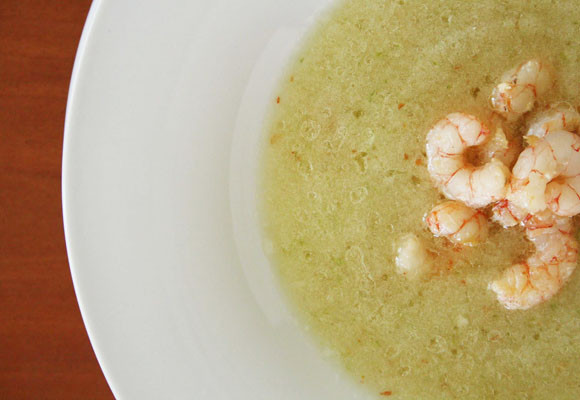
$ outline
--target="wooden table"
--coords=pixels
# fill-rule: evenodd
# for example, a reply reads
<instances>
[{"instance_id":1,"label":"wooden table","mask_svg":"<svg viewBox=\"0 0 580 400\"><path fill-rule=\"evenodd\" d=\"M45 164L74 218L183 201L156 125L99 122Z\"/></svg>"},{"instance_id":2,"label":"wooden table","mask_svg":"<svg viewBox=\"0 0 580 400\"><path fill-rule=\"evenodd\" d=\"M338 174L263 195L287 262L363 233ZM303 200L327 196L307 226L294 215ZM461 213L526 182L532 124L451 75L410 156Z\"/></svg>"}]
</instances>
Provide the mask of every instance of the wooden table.
<instances>
[{"instance_id":1,"label":"wooden table","mask_svg":"<svg viewBox=\"0 0 580 400\"><path fill-rule=\"evenodd\" d=\"M109 399L113 398L94 355L81 319L73 288L66 255L62 222L60 181L63 128L68 89L76 49L91 0L0 0L0 400L31 399Z\"/></svg>"}]
</instances>

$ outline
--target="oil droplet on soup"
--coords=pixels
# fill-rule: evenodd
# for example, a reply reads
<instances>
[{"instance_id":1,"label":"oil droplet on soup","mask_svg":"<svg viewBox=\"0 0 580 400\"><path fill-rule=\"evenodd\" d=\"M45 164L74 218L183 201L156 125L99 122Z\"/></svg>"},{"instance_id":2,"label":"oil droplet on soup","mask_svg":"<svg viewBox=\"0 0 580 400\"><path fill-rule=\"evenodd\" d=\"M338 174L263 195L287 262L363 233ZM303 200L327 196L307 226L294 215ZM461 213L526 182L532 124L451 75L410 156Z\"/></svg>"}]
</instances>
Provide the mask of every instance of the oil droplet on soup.
<instances>
[{"instance_id":1,"label":"oil droplet on soup","mask_svg":"<svg viewBox=\"0 0 580 400\"><path fill-rule=\"evenodd\" d=\"M442 200L429 178L425 163L425 136L431 125L452 110L478 115L486 109L489 93L504 71L531 57L546 60L557 70L558 84L546 98L580 105L580 8L575 1L414 1L353 0L339 3L316 27L303 44L276 94L284 101L274 102L264 142L261 185L261 213L274 264L286 293L304 323L310 327L323 346L339 356L343 365L361 385L382 398L416 399L467 398L580 398L580 278L577 272L559 294L549 302L523 312L505 310L485 287L530 248L521 231L490 228L488 240L480 246L453 252L424 228L423 216ZM409 281L396 273L395 259L398 239L412 231L438 252L433 255L437 273L429 279Z\"/></svg>"}]
</instances>

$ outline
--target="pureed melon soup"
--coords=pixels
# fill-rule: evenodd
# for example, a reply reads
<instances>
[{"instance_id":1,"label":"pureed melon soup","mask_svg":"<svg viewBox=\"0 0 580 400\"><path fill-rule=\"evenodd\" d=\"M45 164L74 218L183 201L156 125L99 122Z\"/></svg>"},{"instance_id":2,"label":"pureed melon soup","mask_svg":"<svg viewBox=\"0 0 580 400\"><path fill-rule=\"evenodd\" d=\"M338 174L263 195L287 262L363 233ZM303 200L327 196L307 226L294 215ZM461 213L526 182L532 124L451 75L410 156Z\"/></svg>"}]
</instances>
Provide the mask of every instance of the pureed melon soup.
<instances>
[{"instance_id":1,"label":"pureed melon soup","mask_svg":"<svg viewBox=\"0 0 580 400\"><path fill-rule=\"evenodd\" d=\"M565 101L576 106L580 105L580 1L409 1L353 0L339 3L313 30L293 59L276 94L264 144L260 196L265 235L273 242L273 263L288 296L302 321L360 383L380 398L421 399L464 398L531 399L580 399L580 277L578 273L550 300L527 310L506 310L487 286L512 264L524 259L534 250L521 227L507 229L490 222L488 238L476 246L454 246L445 238L435 238L426 227L424 216L444 199L429 176L425 151L426 134L435 122L454 111L480 116L489 115L489 96L503 73L524 60L536 58L552 66L557 84L541 101ZM400 239L412 232L431 249L432 271L421 279L411 280L396 273L395 260Z\"/></svg>"}]
</instances>

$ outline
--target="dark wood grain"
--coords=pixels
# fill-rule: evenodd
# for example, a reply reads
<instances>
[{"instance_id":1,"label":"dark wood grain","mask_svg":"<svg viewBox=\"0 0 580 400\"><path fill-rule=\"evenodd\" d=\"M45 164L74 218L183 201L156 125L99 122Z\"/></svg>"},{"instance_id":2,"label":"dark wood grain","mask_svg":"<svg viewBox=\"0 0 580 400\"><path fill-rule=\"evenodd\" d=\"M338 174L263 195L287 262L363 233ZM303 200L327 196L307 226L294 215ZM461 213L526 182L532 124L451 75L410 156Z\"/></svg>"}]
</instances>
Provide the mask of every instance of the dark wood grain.
<instances>
[{"instance_id":1,"label":"dark wood grain","mask_svg":"<svg viewBox=\"0 0 580 400\"><path fill-rule=\"evenodd\" d=\"M60 181L63 129L68 87L77 45L90 4L90 0L0 0L0 399L109 399L113 398L96 360L83 325L74 294L66 255L62 222Z\"/></svg>"}]
</instances>

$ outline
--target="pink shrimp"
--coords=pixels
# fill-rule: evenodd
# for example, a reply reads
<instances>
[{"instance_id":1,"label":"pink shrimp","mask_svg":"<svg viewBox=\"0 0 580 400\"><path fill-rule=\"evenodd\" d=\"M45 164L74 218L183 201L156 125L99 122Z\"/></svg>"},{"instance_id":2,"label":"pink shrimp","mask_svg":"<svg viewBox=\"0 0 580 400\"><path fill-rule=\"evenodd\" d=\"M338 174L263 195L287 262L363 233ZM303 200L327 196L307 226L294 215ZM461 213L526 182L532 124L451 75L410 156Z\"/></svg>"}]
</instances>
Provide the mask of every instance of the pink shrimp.
<instances>
[{"instance_id":1,"label":"pink shrimp","mask_svg":"<svg viewBox=\"0 0 580 400\"><path fill-rule=\"evenodd\" d=\"M509 171L503 163L494 159L478 168L468 163L465 153L467 148L481 145L488 139L490 132L488 128L474 116L461 113L453 113L437 123L428 133L426 146L428 161L428 170L438 188L451 200L459 200L471 207L478 208L499 200L505 197L507 180L509 176Z\"/></svg>"},{"instance_id":2,"label":"pink shrimp","mask_svg":"<svg viewBox=\"0 0 580 400\"><path fill-rule=\"evenodd\" d=\"M491 108L503 114L508 120L514 120L533 108L538 98L552 88L554 81L548 68L538 60L529 60L508 71L502 78L502 82L497 85L493 90L490 99Z\"/></svg>"},{"instance_id":3,"label":"pink shrimp","mask_svg":"<svg viewBox=\"0 0 580 400\"><path fill-rule=\"evenodd\" d=\"M571 105L564 103L550 105L547 109L540 112L535 115L529 120L528 125L527 135L530 136L544 137L550 132L561 130L572 132L577 132L580 127L580 115Z\"/></svg>"},{"instance_id":4,"label":"pink shrimp","mask_svg":"<svg viewBox=\"0 0 580 400\"><path fill-rule=\"evenodd\" d=\"M541 140L537 143L526 148L520 155L512 171L512 175L506 197L511 203L529 213L534 213L542 210L546 208L546 202L544 193L548 182L558 174L559 167L551 148L546 141Z\"/></svg>"},{"instance_id":5,"label":"pink shrimp","mask_svg":"<svg viewBox=\"0 0 580 400\"><path fill-rule=\"evenodd\" d=\"M573 216L580 213L580 136L571 133L566 131L556 131L548 133L545 137L548 141L552 143L556 157L562 165L562 170L558 177L546 186L545 196L548 207L556 214L560 216Z\"/></svg>"},{"instance_id":6,"label":"pink shrimp","mask_svg":"<svg viewBox=\"0 0 580 400\"><path fill-rule=\"evenodd\" d=\"M500 278L489 284L490 289L495 292L499 301L508 309L527 309L548 300L558 292L569 279L576 266L578 255L578 244L572 235L574 228L571 218L558 217L547 210L539 214L527 216L523 223L526 228L526 236L535 246L537 251L524 262L516 264L507 269Z\"/></svg>"},{"instance_id":7,"label":"pink shrimp","mask_svg":"<svg viewBox=\"0 0 580 400\"><path fill-rule=\"evenodd\" d=\"M490 284L490 289L496 293L498 300L506 309L528 309L543 302L548 300L556 294L569 279L576 266L577 256L577 247L571 247L570 257L566 260L559 260L549 263L545 263L535 257L531 257L524 263L514 265L504 272L503 276L499 279Z\"/></svg>"},{"instance_id":8,"label":"pink shrimp","mask_svg":"<svg viewBox=\"0 0 580 400\"><path fill-rule=\"evenodd\" d=\"M447 237L453 243L472 246L486 239L488 231L487 221L486 217L481 211L472 209L464 204L456 201L447 201L437 206L427 215L425 220L429 228L434 235Z\"/></svg>"},{"instance_id":9,"label":"pink shrimp","mask_svg":"<svg viewBox=\"0 0 580 400\"><path fill-rule=\"evenodd\" d=\"M512 171L512 177L506 198L516 206L532 214L544 210L548 205L547 200L553 203L558 194L558 190L550 190L554 197L546 199L546 191L548 183L558 176L569 178L580 174L580 136L561 130L550 132L542 139L533 138L532 144L521 153ZM552 184L552 188L557 186Z\"/></svg>"}]
</instances>

